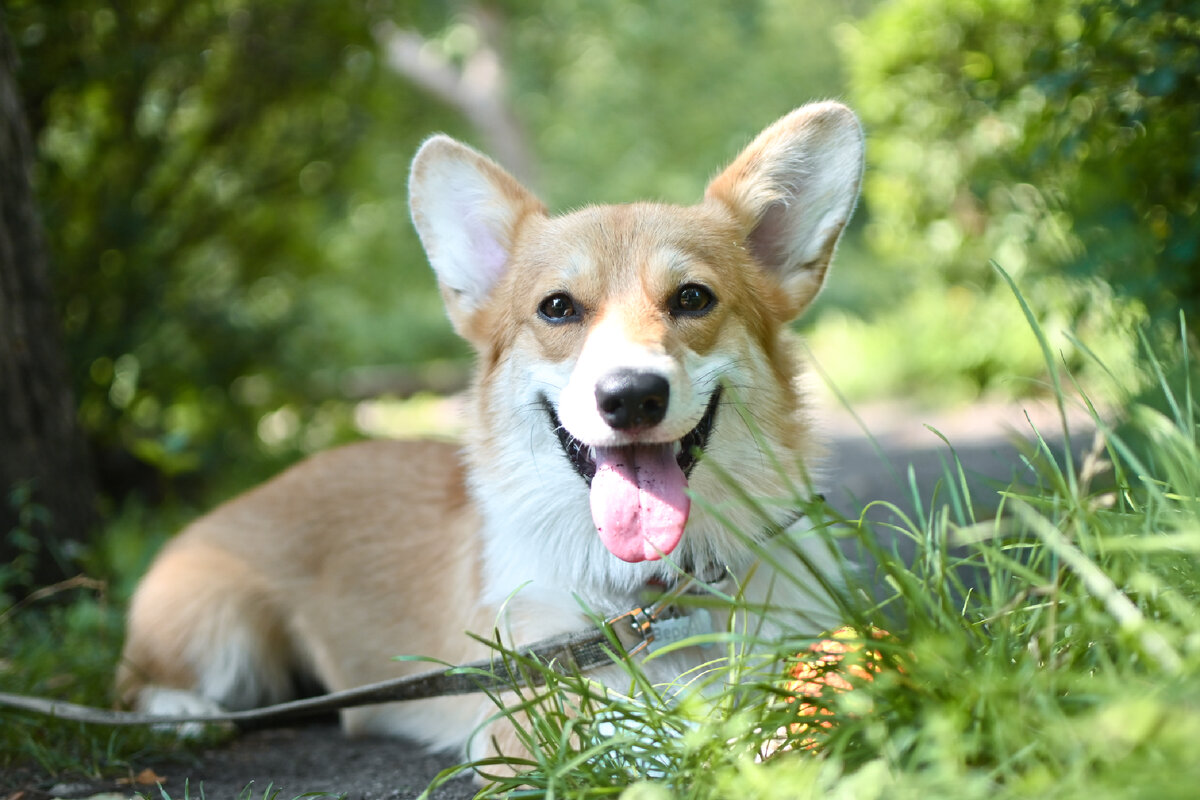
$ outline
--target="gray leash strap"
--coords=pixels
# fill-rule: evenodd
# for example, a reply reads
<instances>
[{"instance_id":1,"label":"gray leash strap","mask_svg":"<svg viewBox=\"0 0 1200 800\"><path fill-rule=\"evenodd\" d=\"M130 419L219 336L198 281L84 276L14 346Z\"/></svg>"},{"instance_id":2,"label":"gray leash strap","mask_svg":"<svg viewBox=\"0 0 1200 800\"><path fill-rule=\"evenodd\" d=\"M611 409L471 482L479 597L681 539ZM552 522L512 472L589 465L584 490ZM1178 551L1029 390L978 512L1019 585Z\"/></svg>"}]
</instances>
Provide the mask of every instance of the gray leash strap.
<instances>
[{"instance_id":1,"label":"gray leash strap","mask_svg":"<svg viewBox=\"0 0 1200 800\"><path fill-rule=\"evenodd\" d=\"M507 689L545 683L545 676L539 669L514 669L513 660L497 656L443 670L435 670L311 698L233 712L213 714L153 715L136 712L103 709L24 695L0 693L0 705L47 715L59 719L84 723L117 726L144 725L172 725L186 723L265 723L310 716L358 706ZM552 637L519 652L522 659L535 658L558 674L570 674L613 663L617 649L606 627ZM618 639L624 647L625 632Z\"/></svg>"},{"instance_id":2,"label":"gray leash strap","mask_svg":"<svg viewBox=\"0 0 1200 800\"><path fill-rule=\"evenodd\" d=\"M75 722L116 726L153 725L176 725L186 723L271 723L367 705L544 685L546 677L542 669L521 666L531 658L558 675L577 674L612 663L621 657L634 657L700 632L707 632L708 614L697 609L695 620L703 620L702 630L694 630L675 602L694 587L697 579L687 576L653 603L610 618L598 627L550 637L518 651L516 657L495 656L446 669L439 669L300 700L232 712L161 715L98 708L37 697L0 692L0 705Z\"/></svg>"}]
</instances>

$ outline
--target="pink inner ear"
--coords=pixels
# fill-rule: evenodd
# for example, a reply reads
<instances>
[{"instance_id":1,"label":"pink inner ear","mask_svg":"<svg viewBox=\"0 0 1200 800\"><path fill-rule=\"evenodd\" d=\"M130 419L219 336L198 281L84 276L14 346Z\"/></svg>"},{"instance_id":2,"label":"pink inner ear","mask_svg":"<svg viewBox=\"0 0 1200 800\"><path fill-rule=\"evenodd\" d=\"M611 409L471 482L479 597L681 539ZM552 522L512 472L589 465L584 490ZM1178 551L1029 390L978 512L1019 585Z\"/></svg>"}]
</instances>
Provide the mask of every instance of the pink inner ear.
<instances>
[{"instance_id":1,"label":"pink inner ear","mask_svg":"<svg viewBox=\"0 0 1200 800\"><path fill-rule=\"evenodd\" d=\"M762 264L778 274L787 268L791 260L791 251L796 244L790 240L796 233L789 228L789 210L784 202L776 202L769 206L749 236L747 242L754 257Z\"/></svg>"},{"instance_id":2,"label":"pink inner ear","mask_svg":"<svg viewBox=\"0 0 1200 800\"><path fill-rule=\"evenodd\" d=\"M478 274L477 283L486 290L494 286L501 276L508 259L506 251L485 224L477 218L468 217L466 230Z\"/></svg>"},{"instance_id":3,"label":"pink inner ear","mask_svg":"<svg viewBox=\"0 0 1200 800\"><path fill-rule=\"evenodd\" d=\"M471 287L471 294L475 296L477 301L490 291L502 275L508 260L508 254L495 232L485 212L478 204L488 202L488 198L466 192L455 200L455 210L461 222L461 235L465 241L466 257L457 267L464 282Z\"/></svg>"}]
</instances>

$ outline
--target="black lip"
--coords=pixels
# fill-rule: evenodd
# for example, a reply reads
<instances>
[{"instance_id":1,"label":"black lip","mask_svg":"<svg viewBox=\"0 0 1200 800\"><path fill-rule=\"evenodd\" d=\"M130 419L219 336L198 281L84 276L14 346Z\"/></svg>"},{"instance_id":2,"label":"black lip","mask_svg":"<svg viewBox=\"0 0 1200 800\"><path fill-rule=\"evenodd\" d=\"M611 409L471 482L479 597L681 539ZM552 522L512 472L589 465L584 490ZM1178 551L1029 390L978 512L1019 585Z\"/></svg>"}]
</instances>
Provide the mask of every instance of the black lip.
<instances>
[{"instance_id":1,"label":"black lip","mask_svg":"<svg viewBox=\"0 0 1200 800\"><path fill-rule=\"evenodd\" d=\"M681 449L676 459L685 476L689 476L697 461L698 454L704 450L713 430L722 387L718 386L711 396L704 414L696 426L680 440ZM589 485L595 473L596 465L590 454L591 448L570 434L562 424L553 406L546 397L542 397L542 404L549 418L552 429L556 435L565 455L576 471Z\"/></svg>"}]
</instances>

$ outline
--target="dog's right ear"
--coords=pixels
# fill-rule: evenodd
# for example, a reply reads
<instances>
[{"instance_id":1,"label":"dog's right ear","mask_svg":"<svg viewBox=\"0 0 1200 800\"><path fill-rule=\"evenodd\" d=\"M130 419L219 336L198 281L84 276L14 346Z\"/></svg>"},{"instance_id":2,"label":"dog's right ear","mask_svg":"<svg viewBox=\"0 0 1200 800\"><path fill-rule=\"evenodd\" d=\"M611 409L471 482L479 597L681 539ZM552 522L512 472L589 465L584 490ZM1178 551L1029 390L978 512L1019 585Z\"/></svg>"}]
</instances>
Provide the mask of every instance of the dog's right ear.
<instances>
[{"instance_id":1,"label":"dog's right ear","mask_svg":"<svg viewBox=\"0 0 1200 800\"><path fill-rule=\"evenodd\" d=\"M863 168L863 132L853 112L836 102L807 104L782 118L762 132L709 186L705 196L724 205L741 225L748 250L765 270L777 280L783 292L787 318L794 318L813 301L823 283L838 240L852 213L858 197Z\"/></svg>"},{"instance_id":2,"label":"dog's right ear","mask_svg":"<svg viewBox=\"0 0 1200 800\"><path fill-rule=\"evenodd\" d=\"M468 339L469 321L508 268L517 231L522 220L529 214L546 214L544 205L495 162L473 149L449 137L437 134L426 141L413 159L409 182L409 202L413 221L428 258L436 274L449 317L458 333Z\"/></svg>"}]
</instances>

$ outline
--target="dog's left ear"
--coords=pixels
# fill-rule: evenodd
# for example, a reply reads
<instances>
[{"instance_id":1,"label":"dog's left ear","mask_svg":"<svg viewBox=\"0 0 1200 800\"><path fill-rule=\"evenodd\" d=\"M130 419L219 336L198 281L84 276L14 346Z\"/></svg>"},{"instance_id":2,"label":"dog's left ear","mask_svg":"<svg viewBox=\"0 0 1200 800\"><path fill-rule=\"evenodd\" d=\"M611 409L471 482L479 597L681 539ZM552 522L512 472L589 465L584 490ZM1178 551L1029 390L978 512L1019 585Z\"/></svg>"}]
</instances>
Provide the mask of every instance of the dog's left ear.
<instances>
[{"instance_id":1,"label":"dog's left ear","mask_svg":"<svg viewBox=\"0 0 1200 800\"><path fill-rule=\"evenodd\" d=\"M706 199L724 204L743 227L747 247L758 262L779 281L788 302L788 315L797 317L815 298L823 283L838 240L853 211L859 192L863 167L863 132L854 113L840 103L826 102L803 106L766 128L706 189Z\"/></svg>"},{"instance_id":2,"label":"dog's left ear","mask_svg":"<svg viewBox=\"0 0 1200 800\"><path fill-rule=\"evenodd\" d=\"M409 203L415 227L437 277L449 317L458 333L471 340L471 319L509 267L520 223L530 214L546 214L544 205L499 165L477 151L449 137L437 134L425 142L414 157L409 180Z\"/></svg>"}]
</instances>

